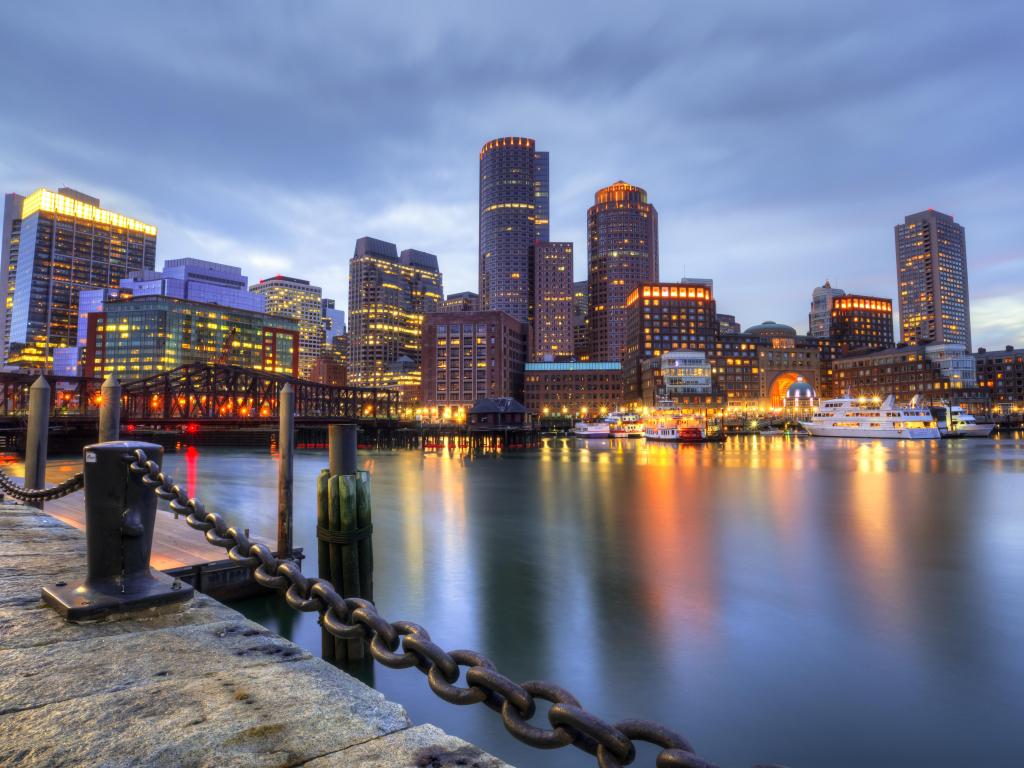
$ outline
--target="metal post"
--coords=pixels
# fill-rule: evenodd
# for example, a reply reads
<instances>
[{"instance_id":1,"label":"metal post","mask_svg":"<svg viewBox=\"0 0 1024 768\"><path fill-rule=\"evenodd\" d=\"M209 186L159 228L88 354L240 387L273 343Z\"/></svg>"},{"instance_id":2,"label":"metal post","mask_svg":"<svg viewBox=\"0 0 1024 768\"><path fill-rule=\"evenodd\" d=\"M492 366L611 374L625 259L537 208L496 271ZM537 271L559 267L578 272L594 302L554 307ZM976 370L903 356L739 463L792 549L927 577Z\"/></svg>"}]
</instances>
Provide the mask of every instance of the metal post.
<instances>
[{"instance_id":1,"label":"metal post","mask_svg":"<svg viewBox=\"0 0 1024 768\"><path fill-rule=\"evenodd\" d=\"M98 439L100 443L119 440L120 434L121 386L116 377L112 373L101 387L101 400L99 418L99 432Z\"/></svg>"},{"instance_id":2,"label":"metal post","mask_svg":"<svg viewBox=\"0 0 1024 768\"><path fill-rule=\"evenodd\" d=\"M355 475L357 468L357 443L358 427L354 424L338 424L329 426L329 471L331 475Z\"/></svg>"},{"instance_id":3,"label":"metal post","mask_svg":"<svg viewBox=\"0 0 1024 768\"><path fill-rule=\"evenodd\" d=\"M295 397L293 385L289 382L282 387L279 394L279 430L278 441L280 464L279 462L277 548L277 556L288 556L292 552L293 536L293 477L294 455L294 415Z\"/></svg>"},{"instance_id":4,"label":"metal post","mask_svg":"<svg viewBox=\"0 0 1024 768\"><path fill-rule=\"evenodd\" d=\"M45 477L47 458L47 447L51 397L51 388L44 376L40 375L30 388L28 423L25 447L25 488L30 489L41 489L45 487ZM40 501L32 503L42 510L44 504Z\"/></svg>"},{"instance_id":5,"label":"metal post","mask_svg":"<svg viewBox=\"0 0 1024 768\"><path fill-rule=\"evenodd\" d=\"M76 584L59 582L43 589L43 599L70 620L91 619L183 601L193 595L193 588L187 584L150 569L150 561L157 503L157 495L129 470L136 449L143 449L149 459L161 464L163 449L158 445L135 442L108 442L85 447L84 452L85 500L87 551L87 574L84 581Z\"/></svg>"}]
</instances>

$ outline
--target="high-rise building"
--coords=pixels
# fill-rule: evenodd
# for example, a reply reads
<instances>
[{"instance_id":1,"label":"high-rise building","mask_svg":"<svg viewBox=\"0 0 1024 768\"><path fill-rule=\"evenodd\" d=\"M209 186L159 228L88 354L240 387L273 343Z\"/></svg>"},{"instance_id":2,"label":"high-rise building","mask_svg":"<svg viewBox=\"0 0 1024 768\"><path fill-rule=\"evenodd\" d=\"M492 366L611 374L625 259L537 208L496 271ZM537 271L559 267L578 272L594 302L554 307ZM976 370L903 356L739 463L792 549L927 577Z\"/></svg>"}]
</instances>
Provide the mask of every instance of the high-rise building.
<instances>
[{"instance_id":1,"label":"high-rise building","mask_svg":"<svg viewBox=\"0 0 1024 768\"><path fill-rule=\"evenodd\" d=\"M275 317L289 318L299 324L299 376L307 379L310 375L315 361L323 354L326 336L323 318L322 289L306 280L278 275L261 281L250 288L251 293L264 297L266 314Z\"/></svg>"},{"instance_id":2,"label":"high-rise building","mask_svg":"<svg viewBox=\"0 0 1024 768\"><path fill-rule=\"evenodd\" d=\"M736 319L735 315L718 313L717 318L719 326L719 334L735 334L741 332L741 327Z\"/></svg>"},{"instance_id":3,"label":"high-rise building","mask_svg":"<svg viewBox=\"0 0 1024 768\"><path fill-rule=\"evenodd\" d=\"M905 222L895 226L895 237L901 332L901 340L908 344L933 343L959 343L971 350L970 314L965 231L951 216L930 209L905 217Z\"/></svg>"},{"instance_id":4,"label":"high-rise building","mask_svg":"<svg viewBox=\"0 0 1024 768\"><path fill-rule=\"evenodd\" d=\"M155 263L157 227L101 207L98 199L65 187L56 192L41 188L27 196L7 195L5 199L3 256L6 305L1 353L9 364L35 369L51 370L55 349L75 346L77 336L79 291L92 288L114 288L133 271L154 269Z\"/></svg>"},{"instance_id":5,"label":"high-rise building","mask_svg":"<svg viewBox=\"0 0 1024 768\"><path fill-rule=\"evenodd\" d=\"M505 137L486 142L480 153L479 240L479 289L481 309L506 312L520 322L527 323L529 319L532 280L531 263L531 248L536 241L547 241L549 228L549 203L548 154L537 151L533 138Z\"/></svg>"},{"instance_id":6,"label":"high-rise building","mask_svg":"<svg viewBox=\"0 0 1024 768\"><path fill-rule=\"evenodd\" d=\"M480 311L480 302L479 295L474 292L466 291L457 293L450 294L438 305L438 311L445 312L468 311Z\"/></svg>"},{"instance_id":7,"label":"high-rise building","mask_svg":"<svg viewBox=\"0 0 1024 768\"><path fill-rule=\"evenodd\" d=\"M587 353L591 361L620 360L626 340L626 326L625 315L627 299L642 283L658 282L658 230L656 209L648 202L647 193L641 188L620 181L596 192L594 205L588 210L588 264L589 298L587 321L588 346Z\"/></svg>"},{"instance_id":8,"label":"high-rise building","mask_svg":"<svg viewBox=\"0 0 1024 768\"><path fill-rule=\"evenodd\" d=\"M7 328L9 327L15 282L13 278L13 273L16 267L20 241L21 214L25 197L14 193L7 193L4 199L4 211L0 244L0 277L3 281L4 288L2 299L4 303L3 310L0 314L0 365L7 361Z\"/></svg>"},{"instance_id":9,"label":"high-rise building","mask_svg":"<svg viewBox=\"0 0 1024 768\"><path fill-rule=\"evenodd\" d=\"M891 300L884 298L851 294L834 298L830 315L830 335L838 355L845 355L857 351L895 347L892 305Z\"/></svg>"},{"instance_id":10,"label":"high-rise building","mask_svg":"<svg viewBox=\"0 0 1024 768\"><path fill-rule=\"evenodd\" d=\"M579 359L588 358L587 348L587 332L586 319L589 297L589 284L587 279L573 282L573 353Z\"/></svg>"},{"instance_id":11,"label":"high-rise building","mask_svg":"<svg viewBox=\"0 0 1024 768\"><path fill-rule=\"evenodd\" d=\"M568 357L573 354L573 244L569 242L538 242L534 245L533 262L533 307L531 323L531 359L538 360Z\"/></svg>"},{"instance_id":12,"label":"high-rise building","mask_svg":"<svg viewBox=\"0 0 1024 768\"><path fill-rule=\"evenodd\" d=\"M239 267L192 258L181 258L166 261L162 271L142 270L134 273L120 282L120 289L129 292L134 296L161 295L258 312L265 312L265 297L249 292L247 276L243 275Z\"/></svg>"},{"instance_id":13,"label":"high-rise building","mask_svg":"<svg viewBox=\"0 0 1024 768\"><path fill-rule=\"evenodd\" d=\"M328 350L334 338L346 332L345 311L337 309L334 299L326 298L322 299L323 317L323 322L325 333L325 354Z\"/></svg>"},{"instance_id":14,"label":"high-rise building","mask_svg":"<svg viewBox=\"0 0 1024 768\"><path fill-rule=\"evenodd\" d=\"M395 244L369 237L363 237L357 240L349 271L348 339L349 343L348 381L358 386L407 386L409 375L405 365L398 366L400 358L407 357L419 372L421 353L421 335L424 315L436 311L443 295L442 277L435 256L420 251L406 250L399 256Z\"/></svg>"},{"instance_id":15,"label":"high-rise building","mask_svg":"<svg viewBox=\"0 0 1024 768\"><path fill-rule=\"evenodd\" d=\"M424 323L422 360L423 370L421 403L436 415L450 416L459 409L467 412L475 402L484 398L510 397L522 402L524 367L527 355L527 326L505 313L494 311L472 312L434 313L427 315Z\"/></svg>"},{"instance_id":16,"label":"high-rise building","mask_svg":"<svg viewBox=\"0 0 1024 768\"><path fill-rule=\"evenodd\" d=\"M816 287L812 292L811 306L808 318L809 327L808 335L813 338L824 338L830 336L831 312L834 299L846 295L842 289L833 288L827 279L823 285Z\"/></svg>"}]
</instances>

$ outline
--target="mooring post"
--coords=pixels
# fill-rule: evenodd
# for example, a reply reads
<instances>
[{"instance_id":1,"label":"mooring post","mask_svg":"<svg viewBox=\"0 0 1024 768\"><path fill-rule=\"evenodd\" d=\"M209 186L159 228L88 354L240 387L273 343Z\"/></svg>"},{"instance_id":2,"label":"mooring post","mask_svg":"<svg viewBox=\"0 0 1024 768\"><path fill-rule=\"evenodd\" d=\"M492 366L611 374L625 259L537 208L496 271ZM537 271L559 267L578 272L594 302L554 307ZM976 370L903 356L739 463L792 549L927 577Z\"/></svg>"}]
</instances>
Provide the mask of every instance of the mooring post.
<instances>
[{"instance_id":1,"label":"mooring post","mask_svg":"<svg viewBox=\"0 0 1024 768\"><path fill-rule=\"evenodd\" d=\"M47 457L48 432L51 401L51 388L44 376L40 375L30 388L28 421L25 448L25 488L34 490L44 488ZM30 502L39 509L43 509L43 501Z\"/></svg>"},{"instance_id":2,"label":"mooring post","mask_svg":"<svg viewBox=\"0 0 1024 768\"><path fill-rule=\"evenodd\" d=\"M101 390L98 443L120 440L121 386L117 378L112 373L103 384Z\"/></svg>"},{"instance_id":3,"label":"mooring post","mask_svg":"<svg viewBox=\"0 0 1024 768\"><path fill-rule=\"evenodd\" d=\"M294 457L294 419L295 397L293 385L289 382L282 387L279 394L279 463L277 549L278 556L289 556L293 547L293 479Z\"/></svg>"}]
</instances>

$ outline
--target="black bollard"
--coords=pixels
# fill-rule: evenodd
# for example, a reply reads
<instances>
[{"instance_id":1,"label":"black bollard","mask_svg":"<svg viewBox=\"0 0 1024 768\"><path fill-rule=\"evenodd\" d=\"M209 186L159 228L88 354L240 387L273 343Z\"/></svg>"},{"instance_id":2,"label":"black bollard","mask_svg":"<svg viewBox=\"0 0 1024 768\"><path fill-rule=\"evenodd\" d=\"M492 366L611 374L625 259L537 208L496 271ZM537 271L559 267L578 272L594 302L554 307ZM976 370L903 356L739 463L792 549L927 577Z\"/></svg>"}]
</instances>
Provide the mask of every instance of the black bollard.
<instances>
[{"instance_id":1,"label":"black bollard","mask_svg":"<svg viewBox=\"0 0 1024 768\"><path fill-rule=\"evenodd\" d=\"M87 575L83 582L76 584L57 583L42 590L42 599L71 621L93 620L187 600L193 595L193 588L188 584L150 569L150 561L157 503L156 493L128 470L136 449L141 448L151 460L162 463L163 449L158 445L139 442L110 442L88 446L83 450L84 464L87 550Z\"/></svg>"}]
</instances>

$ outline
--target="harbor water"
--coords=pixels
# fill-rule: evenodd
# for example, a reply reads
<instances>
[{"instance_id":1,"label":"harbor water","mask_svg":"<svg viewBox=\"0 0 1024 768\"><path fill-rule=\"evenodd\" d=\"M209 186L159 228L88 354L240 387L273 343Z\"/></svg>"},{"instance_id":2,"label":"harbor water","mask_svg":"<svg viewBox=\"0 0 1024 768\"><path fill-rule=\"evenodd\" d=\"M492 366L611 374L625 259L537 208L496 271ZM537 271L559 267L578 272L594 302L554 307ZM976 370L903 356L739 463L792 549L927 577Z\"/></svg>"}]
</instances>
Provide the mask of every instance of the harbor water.
<instances>
[{"instance_id":1,"label":"harbor water","mask_svg":"<svg viewBox=\"0 0 1024 768\"><path fill-rule=\"evenodd\" d=\"M514 680L549 679L571 690L586 708L608 719L654 718L690 737L701 756L729 767L771 761L793 766L1020 766L1024 738L1024 439L896 441L747 437L716 445L646 444L642 441L551 439L540 450L474 457L409 451L359 454L373 481L375 598L383 616L422 623L441 647L478 649ZM273 540L276 528L276 457L264 451L190 449L166 455L167 470L230 522ZM371 681L388 697L406 706L415 722L432 722L521 767L593 766L593 758L570 749L547 753L521 745L505 732L498 716L482 706L456 707L433 696L420 672L377 667ZM299 451L295 465L296 543L309 554L304 571L315 574L315 477L326 464L326 451ZM321 633L313 615L294 613L275 597L237 604L247 615L319 654ZM653 765L654 748L640 750L637 765ZM51 480L58 480L74 462L51 466Z\"/></svg>"}]
</instances>

